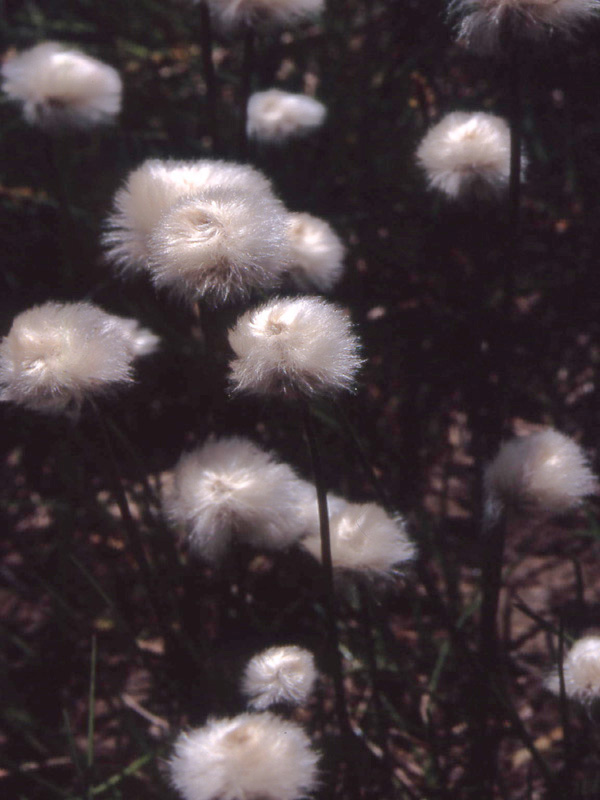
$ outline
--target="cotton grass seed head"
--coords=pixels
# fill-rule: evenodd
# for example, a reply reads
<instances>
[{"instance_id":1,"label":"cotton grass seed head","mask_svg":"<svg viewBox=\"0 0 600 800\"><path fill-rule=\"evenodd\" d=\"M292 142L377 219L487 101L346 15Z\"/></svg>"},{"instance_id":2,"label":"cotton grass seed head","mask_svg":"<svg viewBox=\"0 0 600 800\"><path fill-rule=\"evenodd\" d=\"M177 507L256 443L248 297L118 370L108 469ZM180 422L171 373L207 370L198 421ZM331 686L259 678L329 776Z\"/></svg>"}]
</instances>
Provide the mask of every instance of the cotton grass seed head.
<instances>
[{"instance_id":1,"label":"cotton grass seed head","mask_svg":"<svg viewBox=\"0 0 600 800\"><path fill-rule=\"evenodd\" d=\"M587 704L600 697L600 635L591 635L582 638L575 642L563 661L563 672L566 696L581 703ZM560 678L558 668L545 679L545 687L555 694L560 696Z\"/></svg>"},{"instance_id":2,"label":"cotton grass seed head","mask_svg":"<svg viewBox=\"0 0 600 800\"><path fill-rule=\"evenodd\" d=\"M118 385L133 381L132 362L136 356L150 353L157 347L158 339L152 333L139 327L136 321L111 315L89 303L63 303L49 302L25 311L16 317L8 334L0 344L0 400L13 402L31 409L44 412L77 414L86 398L107 393Z\"/></svg>"},{"instance_id":3,"label":"cotton grass seed head","mask_svg":"<svg viewBox=\"0 0 600 800\"><path fill-rule=\"evenodd\" d=\"M235 537L257 547L278 550L290 546L300 536L294 514L302 484L289 466L280 462L271 454L261 449L248 439L232 437L213 441L183 456L175 467L174 492L165 501L167 514L175 522L184 524L188 530L191 551L208 560L219 561Z\"/></svg>"},{"instance_id":4,"label":"cotton grass seed head","mask_svg":"<svg viewBox=\"0 0 600 800\"><path fill-rule=\"evenodd\" d=\"M210 9L216 21L224 28L233 28L243 24L257 24L262 23L286 26L292 25L317 15L323 10L325 0L208 0Z\"/></svg>"},{"instance_id":5,"label":"cotton grass seed head","mask_svg":"<svg viewBox=\"0 0 600 800\"><path fill-rule=\"evenodd\" d=\"M241 691L249 698L249 705L259 711L278 703L285 703L296 706L304 704L311 693L318 675L312 653L297 646L281 646L269 648L253 657L248 663L244 672Z\"/></svg>"},{"instance_id":6,"label":"cotton grass seed head","mask_svg":"<svg viewBox=\"0 0 600 800\"><path fill-rule=\"evenodd\" d=\"M596 480L588 465L585 454L578 444L568 437L552 428L526 436L514 438L503 444L495 458L486 468L484 479L487 518L493 520L504 508L521 511L559 513L566 511L580 503L585 496L595 492Z\"/></svg>"},{"instance_id":7,"label":"cotton grass seed head","mask_svg":"<svg viewBox=\"0 0 600 800\"><path fill-rule=\"evenodd\" d=\"M249 137L265 143L281 143L292 137L304 136L322 125L326 116L326 110L325 106L313 98L300 94L294 94L275 89L271 89L266 91L256 92L249 98L247 110L247 133Z\"/></svg>"},{"instance_id":8,"label":"cotton grass seed head","mask_svg":"<svg viewBox=\"0 0 600 800\"><path fill-rule=\"evenodd\" d=\"M217 160L186 161L149 159L129 174L123 187L118 190L114 199L114 208L106 223L107 232L103 238L109 260L124 274L146 269L149 257L149 239L162 218L173 206L202 192L217 189L235 191L244 196L254 197L264 195L273 198L271 183L261 172L247 165Z\"/></svg>"},{"instance_id":9,"label":"cotton grass seed head","mask_svg":"<svg viewBox=\"0 0 600 800\"><path fill-rule=\"evenodd\" d=\"M185 800L299 800L308 796L317 785L317 767L318 755L312 750L310 740L299 725L286 721L269 712L242 714L236 717L209 721L204 727L181 734L175 743L174 753L169 762L170 781Z\"/></svg>"},{"instance_id":10,"label":"cotton grass seed head","mask_svg":"<svg viewBox=\"0 0 600 800\"><path fill-rule=\"evenodd\" d=\"M459 30L459 38L476 51L488 52L500 49L503 30L509 29L520 38L536 38L555 31L570 35L595 16L600 8L600 0L453 0L451 7L461 18Z\"/></svg>"},{"instance_id":11,"label":"cotton grass seed head","mask_svg":"<svg viewBox=\"0 0 600 800\"><path fill-rule=\"evenodd\" d=\"M507 187L510 173L510 129L502 118L486 113L451 112L429 130L416 151L417 162L425 172L430 187L440 191L452 199L469 196L494 196Z\"/></svg>"},{"instance_id":12,"label":"cotton grass seed head","mask_svg":"<svg viewBox=\"0 0 600 800\"><path fill-rule=\"evenodd\" d=\"M347 503L340 509L335 509L330 518L330 530L332 559L334 568L341 570L350 570L370 576L383 576L391 574L396 568L413 560L416 556L416 546L408 537L405 524L401 517L389 515L382 507L374 503L361 504ZM300 543L316 558L321 560L321 544L317 517L314 521L312 532Z\"/></svg>"},{"instance_id":13,"label":"cotton grass seed head","mask_svg":"<svg viewBox=\"0 0 600 800\"><path fill-rule=\"evenodd\" d=\"M289 263L289 250L286 225L287 213L283 205L275 198L266 194L248 194L232 189L214 188L180 202L167 212L156 226L148 241L148 268L156 286L168 288L178 296L192 303L202 297L216 303L222 303L230 299L248 295L252 290L273 287L280 283Z\"/></svg>"},{"instance_id":14,"label":"cotton grass seed head","mask_svg":"<svg viewBox=\"0 0 600 800\"><path fill-rule=\"evenodd\" d=\"M120 112L122 87L120 76L115 69L79 51L68 49L56 42L44 42L9 59L2 66L3 90L8 97L22 104L24 117L30 123L52 131L71 128L84 128L110 122Z\"/></svg>"},{"instance_id":15,"label":"cotton grass seed head","mask_svg":"<svg viewBox=\"0 0 600 800\"><path fill-rule=\"evenodd\" d=\"M287 233L291 252L290 257L292 266L290 272L292 278L300 289L305 290L312 288L325 292L329 291L340 280L344 267L343 262L345 249L340 239L328 223L323 220L306 213L289 213L287 219Z\"/></svg>"}]
</instances>

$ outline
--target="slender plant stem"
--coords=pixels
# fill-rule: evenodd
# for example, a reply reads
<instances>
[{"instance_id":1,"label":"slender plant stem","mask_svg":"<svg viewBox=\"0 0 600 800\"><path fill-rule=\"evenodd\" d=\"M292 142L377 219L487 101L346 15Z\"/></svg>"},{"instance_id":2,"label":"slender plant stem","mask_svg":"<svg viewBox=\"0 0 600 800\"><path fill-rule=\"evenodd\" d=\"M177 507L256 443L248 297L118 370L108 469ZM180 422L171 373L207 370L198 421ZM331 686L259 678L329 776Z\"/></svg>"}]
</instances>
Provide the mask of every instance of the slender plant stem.
<instances>
[{"instance_id":1,"label":"slender plant stem","mask_svg":"<svg viewBox=\"0 0 600 800\"><path fill-rule=\"evenodd\" d=\"M387 728L385 723L384 712L379 689L379 678L374 637L373 632L376 626L371 609L371 598L364 585L357 580L362 625L365 644L367 666L371 687L373 708L376 722L377 734L384 762L391 768L387 743Z\"/></svg>"},{"instance_id":2,"label":"slender plant stem","mask_svg":"<svg viewBox=\"0 0 600 800\"><path fill-rule=\"evenodd\" d=\"M559 696L562 730L563 728L564 768L564 786L569 787L573 786L572 779L573 765L571 737L571 729L568 702L565 686L564 665L565 647L564 624L562 613L559 620L558 659L559 691Z\"/></svg>"},{"instance_id":3,"label":"slender plant stem","mask_svg":"<svg viewBox=\"0 0 600 800\"><path fill-rule=\"evenodd\" d=\"M246 158L248 154L247 119L247 111L248 101L251 93L252 81L255 63L256 47L256 38L254 30L251 25L247 25L244 32L242 70L240 86L240 118L239 147L240 157Z\"/></svg>"},{"instance_id":4,"label":"slender plant stem","mask_svg":"<svg viewBox=\"0 0 600 800\"><path fill-rule=\"evenodd\" d=\"M207 110L209 134L211 138L213 152L217 151L219 146L217 109L218 93L216 73L213 60L213 48L212 27L209 7L205 0L199 4L200 18L200 32L203 69L206 88Z\"/></svg>"}]
</instances>

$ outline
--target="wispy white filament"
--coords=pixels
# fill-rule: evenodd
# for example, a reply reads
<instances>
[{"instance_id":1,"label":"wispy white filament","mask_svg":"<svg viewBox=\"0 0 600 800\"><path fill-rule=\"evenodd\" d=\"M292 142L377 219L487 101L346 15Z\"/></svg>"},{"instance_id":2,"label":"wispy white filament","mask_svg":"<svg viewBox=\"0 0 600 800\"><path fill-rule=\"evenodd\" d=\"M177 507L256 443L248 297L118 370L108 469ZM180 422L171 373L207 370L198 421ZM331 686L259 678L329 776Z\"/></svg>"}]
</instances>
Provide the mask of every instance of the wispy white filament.
<instances>
[{"instance_id":1,"label":"wispy white filament","mask_svg":"<svg viewBox=\"0 0 600 800\"><path fill-rule=\"evenodd\" d=\"M576 641L565 657L563 664L563 673L566 696L582 703L588 703L600 696L600 636L585 636ZM560 695L560 678L558 668L545 679L545 686L556 695Z\"/></svg>"},{"instance_id":2,"label":"wispy white filament","mask_svg":"<svg viewBox=\"0 0 600 800\"><path fill-rule=\"evenodd\" d=\"M300 94L294 94L275 89L271 89L266 91L256 92L249 99L247 111L247 130L248 136L262 142L275 143L280 143L292 137L306 135L322 125L326 116L326 110L325 106L313 98Z\"/></svg>"},{"instance_id":3,"label":"wispy white filament","mask_svg":"<svg viewBox=\"0 0 600 800\"><path fill-rule=\"evenodd\" d=\"M282 719L268 712L254 714L250 713L227 719L211 720L203 727L180 735L175 744L174 753L169 762L171 782L185 800L300 800L310 794L317 786L317 755L312 749L308 737L297 724Z\"/></svg>"},{"instance_id":4,"label":"wispy white filament","mask_svg":"<svg viewBox=\"0 0 600 800\"><path fill-rule=\"evenodd\" d=\"M118 385L133 381L132 362L136 356L151 353L156 347L159 339L139 325L136 321L111 315L89 303L62 303L50 302L25 311L16 317L8 334L0 344L0 400L13 402L31 409L52 413L77 413L86 398L106 393Z\"/></svg>"},{"instance_id":5,"label":"wispy white filament","mask_svg":"<svg viewBox=\"0 0 600 800\"><path fill-rule=\"evenodd\" d=\"M122 86L120 76L115 69L77 50L71 50L55 42L44 42L9 59L2 65L3 90L10 98L21 103L26 121L51 130L74 127L88 127L109 122L120 112Z\"/></svg>"},{"instance_id":6,"label":"wispy white filament","mask_svg":"<svg viewBox=\"0 0 600 800\"><path fill-rule=\"evenodd\" d=\"M245 23L251 24L263 22L287 26L318 15L323 9L325 0L208 0L209 6L217 21L225 27L233 27Z\"/></svg>"},{"instance_id":7,"label":"wispy white filament","mask_svg":"<svg viewBox=\"0 0 600 800\"><path fill-rule=\"evenodd\" d=\"M301 705L307 701L318 675L312 653L297 646L281 646L269 648L253 657L248 663L244 672L242 687L243 692L249 699L249 705L261 711L277 703L286 703L292 705Z\"/></svg>"},{"instance_id":8,"label":"wispy white filament","mask_svg":"<svg viewBox=\"0 0 600 800\"><path fill-rule=\"evenodd\" d=\"M361 364L359 353L359 341L352 331L351 322L341 308L316 297L303 297L295 299L282 299L269 302L242 315L229 334L229 342L236 356L230 363L232 385L235 389L262 394L296 392L307 394L333 393L354 387L356 374Z\"/></svg>"},{"instance_id":9,"label":"wispy white filament","mask_svg":"<svg viewBox=\"0 0 600 800\"><path fill-rule=\"evenodd\" d=\"M510 129L502 118L486 113L451 112L430 129L420 144L416 154L417 161L425 172L430 186L442 192L453 199L469 194L496 194L507 186L510 173Z\"/></svg>"},{"instance_id":10,"label":"wispy white filament","mask_svg":"<svg viewBox=\"0 0 600 800\"><path fill-rule=\"evenodd\" d=\"M289 213L287 220L287 230L291 253L291 276L300 289L307 290L312 287L324 292L331 290L340 279L344 268L343 262L345 249L340 239L327 222L306 213Z\"/></svg>"},{"instance_id":11,"label":"wispy white filament","mask_svg":"<svg viewBox=\"0 0 600 800\"><path fill-rule=\"evenodd\" d=\"M278 462L273 455L262 450L249 440L238 437L218 439L182 456L175 468L175 489L165 503L168 514L173 521L184 524L189 532L190 549L208 560L217 561L222 557L234 537L258 547L270 549L285 549L301 536L295 513L299 496L303 491L303 484L288 465Z\"/></svg>"}]
</instances>

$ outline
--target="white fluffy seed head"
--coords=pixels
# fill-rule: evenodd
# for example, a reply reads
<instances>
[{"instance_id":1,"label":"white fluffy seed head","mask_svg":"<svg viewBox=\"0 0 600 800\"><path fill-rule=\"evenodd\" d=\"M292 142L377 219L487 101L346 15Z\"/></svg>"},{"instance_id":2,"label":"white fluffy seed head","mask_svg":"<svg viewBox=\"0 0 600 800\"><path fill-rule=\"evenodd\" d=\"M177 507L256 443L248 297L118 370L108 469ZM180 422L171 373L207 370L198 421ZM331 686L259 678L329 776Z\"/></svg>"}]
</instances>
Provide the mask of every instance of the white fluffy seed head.
<instances>
[{"instance_id":1,"label":"white fluffy seed head","mask_svg":"<svg viewBox=\"0 0 600 800\"><path fill-rule=\"evenodd\" d=\"M300 289L305 290L312 288L325 292L329 291L340 280L344 267L343 261L345 253L344 245L328 223L323 220L306 213L289 213L287 220L287 231L291 254L290 258L292 266L290 270L291 277Z\"/></svg>"},{"instance_id":2,"label":"white fluffy seed head","mask_svg":"<svg viewBox=\"0 0 600 800\"><path fill-rule=\"evenodd\" d=\"M217 22L224 28L232 28L244 24L270 23L283 26L292 25L317 15L323 10L325 0L208 0L210 9Z\"/></svg>"},{"instance_id":3,"label":"white fluffy seed head","mask_svg":"<svg viewBox=\"0 0 600 800\"><path fill-rule=\"evenodd\" d=\"M430 186L442 192L452 199L471 195L487 197L496 195L507 187L510 171L510 131L506 122L500 117L486 113L451 112L429 130L416 151L417 162L425 172Z\"/></svg>"},{"instance_id":4,"label":"white fluffy seed head","mask_svg":"<svg viewBox=\"0 0 600 800\"><path fill-rule=\"evenodd\" d=\"M89 303L63 303L50 302L25 311L16 317L8 334L0 344L0 400L13 402L31 409L52 413L77 413L86 397L106 393L118 385L132 382L132 363L135 357L152 352L158 344L158 338L148 331L139 327L136 321L111 315Z\"/></svg>"},{"instance_id":5,"label":"white fluffy seed head","mask_svg":"<svg viewBox=\"0 0 600 800\"><path fill-rule=\"evenodd\" d=\"M177 203L158 223L148 241L148 267L155 285L169 289L185 300L193 303L201 297L219 304L233 298L244 297L256 289L272 288L280 283L289 263L289 249L286 224L287 213L283 205L275 198L266 194L247 194L233 189L215 188Z\"/></svg>"},{"instance_id":6,"label":"white fluffy seed head","mask_svg":"<svg viewBox=\"0 0 600 800\"><path fill-rule=\"evenodd\" d=\"M358 338L353 334L350 320L343 310L328 302L316 297L302 297L295 299L280 299L271 301L242 315L229 333L229 342L236 356L230 363L231 382L235 390L264 394L298 392L305 394L333 393L354 387L356 374L361 364Z\"/></svg>"},{"instance_id":7,"label":"white fluffy seed head","mask_svg":"<svg viewBox=\"0 0 600 800\"><path fill-rule=\"evenodd\" d=\"M280 646L269 648L253 657L248 663L244 672L241 691L249 698L249 705L255 709L262 710L278 703L285 703L296 706L304 704L311 693L318 675L312 653L297 646Z\"/></svg>"},{"instance_id":8,"label":"white fluffy seed head","mask_svg":"<svg viewBox=\"0 0 600 800\"><path fill-rule=\"evenodd\" d=\"M326 110L325 106L313 98L300 94L294 94L275 89L271 89L266 91L256 92L249 98L247 110L247 132L249 137L265 143L281 143L292 137L304 136L322 125L326 116Z\"/></svg>"},{"instance_id":9,"label":"white fluffy seed head","mask_svg":"<svg viewBox=\"0 0 600 800\"><path fill-rule=\"evenodd\" d=\"M150 159L129 174L123 187L118 190L114 199L114 208L106 223L107 231L103 239L109 259L123 272L142 270L147 266L149 255L149 239L163 216L178 203L205 191L217 189L235 191L250 197L263 196L273 198L271 183L263 174L248 165L216 160L185 161Z\"/></svg>"},{"instance_id":10,"label":"white fluffy seed head","mask_svg":"<svg viewBox=\"0 0 600 800\"><path fill-rule=\"evenodd\" d=\"M70 50L55 42L44 42L9 59L2 65L3 90L9 97L22 105L24 117L28 122L50 130L88 127L110 122L120 112L122 87L120 76L115 69L76 50Z\"/></svg>"},{"instance_id":11,"label":"white fluffy seed head","mask_svg":"<svg viewBox=\"0 0 600 800\"><path fill-rule=\"evenodd\" d=\"M575 642L563 661L563 672L566 696L574 700L587 704L600 696L600 635L590 635L582 638ZM556 695L560 695L560 678L558 668L545 679L545 686Z\"/></svg>"},{"instance_id":12,"label":"white fluffy seed head","mask_svg":"<svg viewBox=\"0 0 600 800\"><path fill-rule=\"evenodd\" d=\"M243 714L232 718L209 721L204 727L181 734L175 743L174 753L169 762L171 782L185 800L299 800L306 797L316 788L318 756L311 747L310 740L299 725L286 721L269 712Z\"/></svg>"},{"instance_id":13,"label":"white fluffy seed head","mask_svg":"<svg viewBox=\"0 0 600 800\"><path fill-rule=\"evenodd\" d=\"M273 455L261 449L249 440L237 437L216 440L182 456L175 468L174 491L165 501L166 513L175 522L184 524L188 530L191 550L207 560L218 561L224 554L234 537L258 547L277 550L290 546L300 535L294 513L303 484L288 465L278 462Z\"/></svg>"},{"instance_id":14,"label":"white fluffy seed head","mask_svg":"<svg viewBox=\"0 0 600 800\"><path fill-rule=\"evenodd\" d=\"M405 524L401 516L391 516L380 506L374 503L361 504L346 503L341 508L335 506L330 513L330 529L332 560L334 568L354 571L368 575L386 576L392 573L394 569L413 560L416 556L416 546L408 537ZM318 522L318 514L313 519L312 531L300 543L316 558L321 560L321 543Z\"/></svg>"},{"instance_id":15,"label":"white fluffy seed head","mask_svg":"<svg viewBox=\"0 0 600 800\"><path fill-rule=\"evenodd\" d=\"M537 38L554 30L568 34L582 27L585 22L593 18L600 8L600 0L453 0L451 6L456 13L462 17L459 29L459 37L470 47L477 51L486 52L497 50L501 44L501 35L504 28L509 26L518 37Z\"/></svg>"},{"instance_id":16,"label":"white fluffy seed head","mask_svg":"<svg viewBox=\"0 0 600 800\"><path fill-rule=\"evenodd\" d=\"M568 437L552 428L526 436L515 438L504 443L496 456L486 469L484 479L486 503L486 516L493 521L504 508L525 511L539 511L551 513L563 512L575 506L586 496L594 492L596 488L596 480L588 465L585 454L578 444Z\"/></svg>"}]
</instances>

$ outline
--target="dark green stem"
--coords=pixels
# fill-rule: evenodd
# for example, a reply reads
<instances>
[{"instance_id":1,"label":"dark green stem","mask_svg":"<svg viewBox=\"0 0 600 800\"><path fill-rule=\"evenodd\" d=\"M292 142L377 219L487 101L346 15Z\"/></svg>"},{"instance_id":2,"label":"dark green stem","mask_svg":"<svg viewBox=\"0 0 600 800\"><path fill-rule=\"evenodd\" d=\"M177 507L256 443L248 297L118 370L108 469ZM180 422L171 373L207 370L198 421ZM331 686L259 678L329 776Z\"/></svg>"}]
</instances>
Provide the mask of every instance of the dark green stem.
<instances>
[{"instance_id":1,"label":"dark green stem","mask_svg":"<svg viewBox=\"0 0 600 800\"><path fill-rule=\"evenodd\" d=\"M219 144L218 137L217 104L218 98L216 73L213 60L213 50L212 27L209 7L205 0L199 4L200 16L200 32L203 69L206 89L208 128L212 143L213 152L217 151Z\"/></svg>"}]
</instances>

